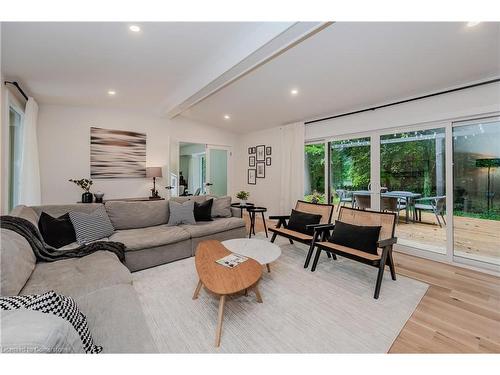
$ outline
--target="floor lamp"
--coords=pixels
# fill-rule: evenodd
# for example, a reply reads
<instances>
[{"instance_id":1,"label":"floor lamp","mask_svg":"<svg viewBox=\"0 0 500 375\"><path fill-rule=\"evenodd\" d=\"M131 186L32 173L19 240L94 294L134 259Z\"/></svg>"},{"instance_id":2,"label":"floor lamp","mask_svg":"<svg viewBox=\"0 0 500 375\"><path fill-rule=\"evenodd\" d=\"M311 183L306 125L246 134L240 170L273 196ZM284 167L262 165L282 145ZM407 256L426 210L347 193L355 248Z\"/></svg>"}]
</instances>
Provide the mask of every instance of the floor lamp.
<instances>
[{"instance_id":1,"label":"floor lamp","mask_svg":"<svg viewBox=\"0 0 500 375\"><path fill-rule=\"evenodd\" d=\"M491 201L491 187L490 174L491 168L493 168L500 167L500 158L492 158L488 159L476 159L476 167L481 168L488 168L487 171L487 209L488 213L490 211Z\"/></svg>"}]
</instances>

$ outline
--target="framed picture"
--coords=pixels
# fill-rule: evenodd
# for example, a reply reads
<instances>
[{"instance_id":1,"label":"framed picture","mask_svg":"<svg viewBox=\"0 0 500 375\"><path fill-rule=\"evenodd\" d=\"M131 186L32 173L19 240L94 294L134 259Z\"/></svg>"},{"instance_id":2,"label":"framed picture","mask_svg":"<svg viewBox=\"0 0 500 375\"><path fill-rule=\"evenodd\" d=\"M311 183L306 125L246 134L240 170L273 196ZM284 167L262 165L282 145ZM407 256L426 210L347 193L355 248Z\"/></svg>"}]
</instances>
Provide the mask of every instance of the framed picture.
<instances>
[{"instance_id":1,"label":"framed picture","mask_svg":"<svg viewBox=\"0 0 500 375\"><path fill-rule=\"evenodd\" d=\"M249 147L248 150L248 154L255 154L255 148L253 147Z\"/></svg>"},{"instance_id":2,"label":"framed picture","mask_svg":"<svg viewBox=\"0 0 500 375\"><path fill-rule=\"evenodd\" d=\"M248 169L248 174L247 178L248 180L248 184L256 185L256 169Z\"/></svg>"},{"instance_id":3,"label":"framed picture","mask_svg":"<svg viewBox=\"0 0 500 375\"><path fill-rule=\"evenodd\" d=\"M265 178L265 163L263 162L257 162L256 165L256 177L259 178Z\"/></svg>"},{"instance_id":4,"label":"framed picture","mask_svg":"<svg viewBox=\"0 0 500 375\"><path fill-rule=\"evenodd\" d=\"M266 157L266 166L271 166L271 157Z\"/></svg>"},{"instance_id":5,"label":"framed picture","mask_svg":"<svg viewBox=\"0 0 500 375\"><path fill-rule=\"evenodd\" d=\"M258 145L260 146L256 146L256 160L259 161L265 161L265 145Z\"/></svg>"},{"instance_id":6,"label":"framed picture","mask_svg":"<svg viewBox=\"0 0 500 375\"><path fill-rule=\"evenodd\" d=\"M272 154L272 148L271 146L267 146L266 149L265 155L266 154L268 156Z\"/></svg>"},{"instance_id":7,"label":"framed picture","mask_svg":"<svg viewBox=\"0 0 500 375\"><path fill-rule=\"evenodd\" d=\"M255 156L250 156L249 159L249 167L254 167L254 169L256 165L256 161Z\"/></svg>"}]
</instances>

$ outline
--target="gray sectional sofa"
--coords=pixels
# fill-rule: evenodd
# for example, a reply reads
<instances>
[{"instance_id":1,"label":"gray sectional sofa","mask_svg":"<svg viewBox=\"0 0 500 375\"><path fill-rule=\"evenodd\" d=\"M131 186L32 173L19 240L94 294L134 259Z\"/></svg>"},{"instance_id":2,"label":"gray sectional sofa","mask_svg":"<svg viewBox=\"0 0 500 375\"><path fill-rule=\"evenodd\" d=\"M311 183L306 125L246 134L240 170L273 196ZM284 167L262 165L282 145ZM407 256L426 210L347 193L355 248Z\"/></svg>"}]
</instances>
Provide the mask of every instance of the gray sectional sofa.
<instances>
[{"instance_id":1,"label":"gray sectional sofa","mask_svg":"<svg viewBox=\"0 0 500 375\"><path fill-rule=\"evenodd\" d=\"M110 252L100 251L84 257L64 260L48 263L36 263L34 255L27 241L21 236L9 230L1 229L1 260L0 264L1 278L0 291L2 296L24 294L39 294L51 290L73 297L86 317L95 342L104 348L105 353L131 353L152 352L156 350L133 285L132 272L193 256L198 243L205 239L216 239L221 240L244 237L246 233L244 221L239 217L239 210L227 209L217 212L227 217L218 217L211 221L190 225L168 226L168 201L150 201L142 202L110 201L105 204L106 210L116 231L107 240L122 242L126 245L125 266ZM15 208L11 215L23 217L37 225L39 215L43 211L53 216L59 216L71 211L93 212L100 204L74 204L70 205L52 205L32 207L20 206ZM172 198L178 201L187 199L206 200L205 196L186 198ZM7 332L5 325L9 320L2 317L2 332ZM77 245L69 244L65 248Z\"/></svg>"}]
</instances>

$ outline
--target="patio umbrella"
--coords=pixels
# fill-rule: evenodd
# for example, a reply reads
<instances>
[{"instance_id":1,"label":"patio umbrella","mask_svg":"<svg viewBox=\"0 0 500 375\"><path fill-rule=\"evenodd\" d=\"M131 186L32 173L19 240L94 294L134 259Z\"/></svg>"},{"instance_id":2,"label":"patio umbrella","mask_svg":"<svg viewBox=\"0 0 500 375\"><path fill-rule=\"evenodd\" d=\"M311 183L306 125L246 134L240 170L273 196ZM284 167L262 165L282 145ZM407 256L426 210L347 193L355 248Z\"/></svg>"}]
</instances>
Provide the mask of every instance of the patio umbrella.
<instances>
[{"instance_id":1,"label":"patio umbrella","mask_svg":"<svg viewBox=\"0 0 500 375\"><path fill-rule=\"evenodd\" d=\"M489 212L490 208L491 196L490 175L490 172L491 168L500 167L500 158L488 158L490 159L484 158L486 159L476 159L476 167L481 168L488 168L487 175L487 211Z\"/></svg>"}]
</instances>

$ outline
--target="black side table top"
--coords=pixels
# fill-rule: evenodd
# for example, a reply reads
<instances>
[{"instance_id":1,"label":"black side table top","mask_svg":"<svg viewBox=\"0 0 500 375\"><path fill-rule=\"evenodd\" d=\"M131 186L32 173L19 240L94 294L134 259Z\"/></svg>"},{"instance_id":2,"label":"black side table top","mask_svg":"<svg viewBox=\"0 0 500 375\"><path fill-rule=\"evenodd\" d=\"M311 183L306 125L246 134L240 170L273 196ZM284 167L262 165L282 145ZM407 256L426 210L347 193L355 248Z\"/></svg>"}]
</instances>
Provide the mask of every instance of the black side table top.
<instances>
[{"instance_id":1,"label":"black side table top","mask_svg":"<svg viewBox=\"0 0 500 375\"><path fill-rule=\"evenodd\" d=\"M251 207L254 207L254 204L252 203L248 203L247 201L247 203L243 205L240 203L232 203L231 206L232 207L243 209Z\"/></svg>"},{"instance_id":2,"label":"black side table top","mask_svg":"<svg viewBox=\"0 0 500 375\"><path fill-rule=\"evenodd\" d=\"M247 211L255 212L259 213L257 212L266 212L267 210L267 208L263 207L258 207L252 206L247 208Z\"/></svg>"}]
</instances>

